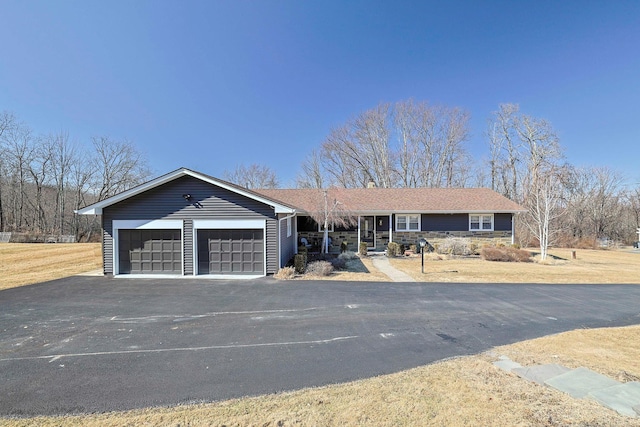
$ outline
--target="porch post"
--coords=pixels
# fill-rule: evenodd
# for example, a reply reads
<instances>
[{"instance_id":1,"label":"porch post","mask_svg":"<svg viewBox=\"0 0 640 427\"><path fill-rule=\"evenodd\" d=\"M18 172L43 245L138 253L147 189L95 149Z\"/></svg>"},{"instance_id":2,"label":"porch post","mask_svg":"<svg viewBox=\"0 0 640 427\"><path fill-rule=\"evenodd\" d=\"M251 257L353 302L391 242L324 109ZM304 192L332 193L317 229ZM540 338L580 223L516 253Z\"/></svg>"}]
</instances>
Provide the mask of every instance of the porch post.
<instances>
[{"instance_id":1,"label":"porch post","mask_svg":"<svg viewBox=\"0 0 640 427\"><path fill-rule=\"evenodd\" d=\"M358 241L357 249L358 254L360 250L360 239L361 233L360 228L361 220L360 215L358 215L358 219L357 236L357 243Z\"/></svg>"},{"instance_id":2,"label":"porch post","mask_svg":"<svg viewBox=\"0 0 640 427\"><path fill-rule=\"evenodd\" d=\"M392 214L389 214L389 242L392 242L393 240L392 231L393 227L392 218Z\"/></svg>"}]
</instances>

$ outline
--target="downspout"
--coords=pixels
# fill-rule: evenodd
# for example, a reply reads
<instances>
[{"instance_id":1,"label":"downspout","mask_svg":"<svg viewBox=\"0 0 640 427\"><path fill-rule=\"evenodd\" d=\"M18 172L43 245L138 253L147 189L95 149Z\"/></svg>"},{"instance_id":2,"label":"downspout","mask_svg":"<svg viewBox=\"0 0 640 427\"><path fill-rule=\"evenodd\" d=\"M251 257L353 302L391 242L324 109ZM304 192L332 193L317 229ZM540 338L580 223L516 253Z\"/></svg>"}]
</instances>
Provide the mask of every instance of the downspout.
<instances>
[{"instance_id":1,"label":"downspout","mask_svg":"<svg viewBox=\"0 0 640 427\"><path fill-rule=\"evenodd\" d=\"M279 219L278 222L278 268L282 268L281 249L282 242L281 241L281 226L282 228L281 222L284 220L295 217L296 215L295 210L294 213L288 216ZM296 243L294 246L294 253L297 253L297 228L296 230Z\"/></svg>"}]
</instances>

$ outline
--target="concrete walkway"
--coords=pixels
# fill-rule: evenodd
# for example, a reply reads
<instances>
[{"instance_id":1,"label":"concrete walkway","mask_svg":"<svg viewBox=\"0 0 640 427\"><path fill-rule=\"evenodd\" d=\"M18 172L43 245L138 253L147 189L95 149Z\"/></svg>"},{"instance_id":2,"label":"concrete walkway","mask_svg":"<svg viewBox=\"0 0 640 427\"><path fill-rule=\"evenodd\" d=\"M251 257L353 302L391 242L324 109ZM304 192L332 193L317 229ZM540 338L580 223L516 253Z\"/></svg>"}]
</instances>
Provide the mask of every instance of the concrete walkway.
<instances>
[{"instance_id":1,"label":"concrete walkway","mask_svg":"<svg viewBox=\"0 0 640 427\"><path fill-rule=\"evenodd\" d=\"M638 417L640 413L640 382L634 382L622 383L582 367L572 370L557 364L539 365L524 367L505 356L502 356L493 364L499 368L508 372L512 372L525 379L565 392L575 398L586 398L595 400L604 406L616 411L620 414L631 417Z\"/></svg>"},{"instance_id":2,"label":"concrete walkway","mask_svg":"<svg viewBox=\"0 0 640 427\"><path fill-rule=\"evenodd\" d=\"M376 268L386 275L394 282L416 282L413 278L405 273L391 266L388 257L383 253L368 254L369 255L375 268Z\"/></svg>"}]
</instances>

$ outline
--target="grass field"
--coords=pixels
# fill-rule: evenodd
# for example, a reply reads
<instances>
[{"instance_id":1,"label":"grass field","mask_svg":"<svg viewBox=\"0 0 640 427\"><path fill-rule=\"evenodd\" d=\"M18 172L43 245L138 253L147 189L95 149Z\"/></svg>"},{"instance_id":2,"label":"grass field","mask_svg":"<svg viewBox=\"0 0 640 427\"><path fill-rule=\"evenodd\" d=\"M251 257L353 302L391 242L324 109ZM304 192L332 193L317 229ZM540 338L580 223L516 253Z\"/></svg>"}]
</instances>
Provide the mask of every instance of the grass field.
<instances>
[{"instance_id":1,"label":"grass field","mask_svg":"<svg viewBox=\"0 0 640 427\"><path fill-rule=\"evenodd\" d=\"M431 282L492 283L571 283L594 284L622 283L629 284L640 284L640 251L626 250L575 250L577 259L572 259L573 249L553 249L549 252L553 257L548 258L546 262L516 263L494 262L485 261L478 258L454 258L433 254L425 254L425 274L421 273L421 257L410 257L394 258L390 260L392 266L408 274L418 281Z\"/></svg>"},{"instance_id":2,"label":"grass field","mask_svg":"<svg viewBox=\"0 0 640 427\"><path fill-rule=\"evenodd\" d=\"M572 398L560 392L531 383L497 369L491 364L500 354L522 364L559 363L571 368L583 366L624 382L640 380L640 326L623 328L578 330L493 349L490 353L453 359L398 373L354 382L292 392L212 403L141 409L132 411L57 417L0 418L0 426L14 427L23 426L273 426L398 426L402 425L441 426L640 426L640 420L621 416L589 400ZM568 258L549 265L533 264L505 264L474 260L430 260L426 263L430 278L457 276L457 282L466 277L471 281L529 282L536 281L563 283L567 282L602 283L616 282L639 283L633 274L640 271L640 254L617 251L579 251L577 260L570 260L570 251L553 252L557 257ZM0 245L0 286L4 289L100 268L100 244L80 245L11 245ZM419 258L392 260L395 266L421 279ZM343 274L344 279L354 275L362 280L371 280L381 274L365 259L359 271ZM619 280L604 280L611 276Z\"/></svg>"},{"instance_id":3,"label":"grass field","mask_svg":"<svg viewBox=\"0 0 640 427\"><path fill-rule=\"evenodd\" d=\"M34 244L0 243L0 290L30 284L52 280L102 268L101 261L101 247L100 243L52 244Z\"/></svg>"}]
</instances>

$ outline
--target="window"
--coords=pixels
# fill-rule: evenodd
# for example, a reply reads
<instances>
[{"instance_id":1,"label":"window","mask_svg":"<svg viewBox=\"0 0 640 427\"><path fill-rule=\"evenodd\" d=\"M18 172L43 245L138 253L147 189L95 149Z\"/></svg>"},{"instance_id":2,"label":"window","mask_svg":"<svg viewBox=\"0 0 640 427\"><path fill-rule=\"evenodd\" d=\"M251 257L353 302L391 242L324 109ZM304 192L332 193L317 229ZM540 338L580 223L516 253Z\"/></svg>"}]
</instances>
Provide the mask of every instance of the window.
<instances>
[{"instance_id":1,"label":"window","mask_svg":"<svg viewBox=\"0 0 640 427\"><path fill-rule=\"evenodd\" d=\"M494 216L491 214L486 214L478 215L474 214L469 216L469 231L493 231L494 227L494 222L493 224Z\"/></svg>"},{"instance_id":2,"label":"window","mask_svg":"<svg viewBox=\"0 0 640 427\"><path fill-rule=\"evenodd\" d=\"M318 224L318 232L323 232L324 230L324 224ZM330 224L329 225L329 232L334 232L334 224L332 223Z\"/></svg>"},{"instance_id":3,"label":"window","mask_svg":"<svg viewBox=\"0 0 640 427\"><path fill-rule=\"evenodd\" d=\"M287 237L290 237L292 234L292 224L291 217L288 217L287 220L286 224L287 228Z\"/></svg>"},{"instance_id":4,"label":"window","mask_svg":"<svg viewBox=\"0 0 640 427\"><path fill-rule=\"evenodd\" d=\"M420 231L420 215L396 215L396 231Z\"/></svg>"}]
</instances>

